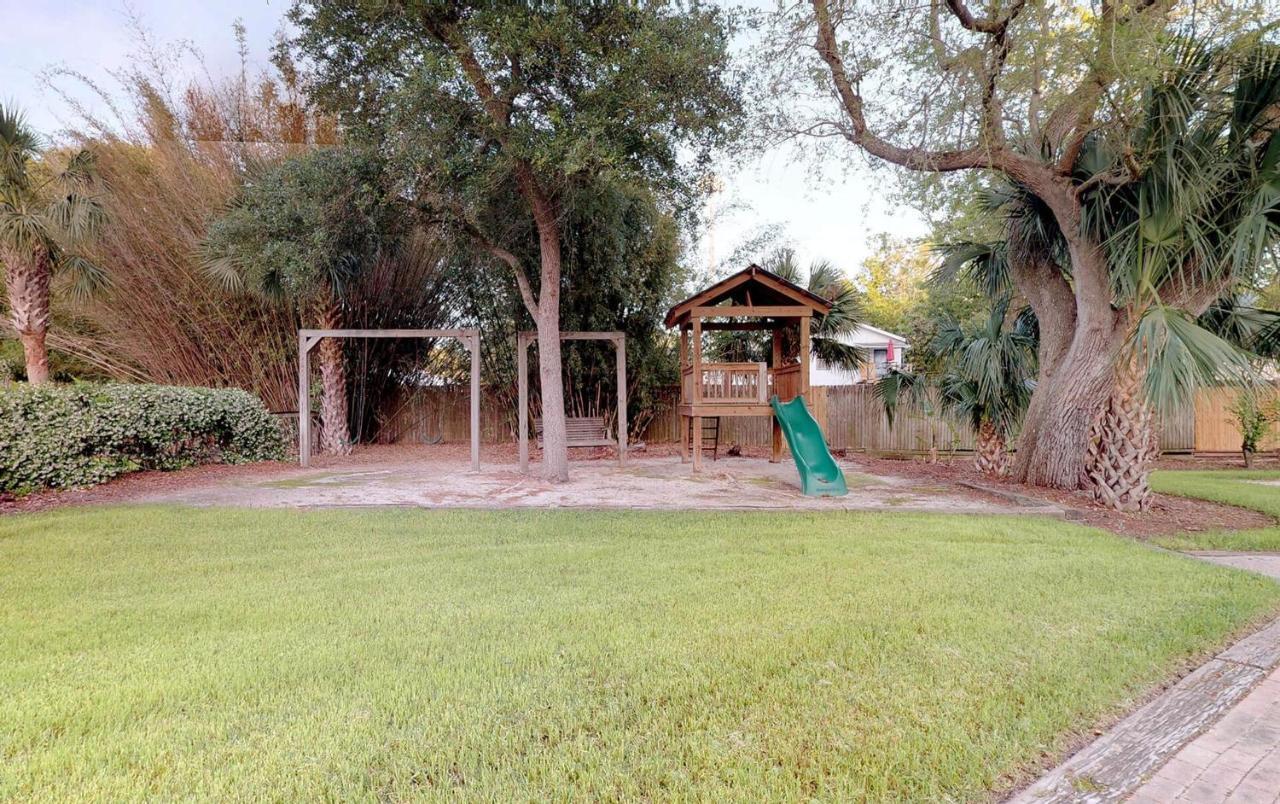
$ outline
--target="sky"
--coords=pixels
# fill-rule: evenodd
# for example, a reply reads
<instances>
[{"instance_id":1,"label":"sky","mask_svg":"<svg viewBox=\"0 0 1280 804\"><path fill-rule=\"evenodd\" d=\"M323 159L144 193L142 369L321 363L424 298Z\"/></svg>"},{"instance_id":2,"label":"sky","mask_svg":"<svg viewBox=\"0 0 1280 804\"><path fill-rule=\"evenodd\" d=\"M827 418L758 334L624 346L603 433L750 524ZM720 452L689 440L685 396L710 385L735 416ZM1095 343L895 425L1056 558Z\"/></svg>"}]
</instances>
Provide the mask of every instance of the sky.
<instances>
[{"instance_id":1,"label":"sky","mask_svg":"<svg viewBox=\"0 0 1280 804\"><path fill-rule=\"evenodd\" d=\"M178 79L204 81L239 69L231 26L236 19L244 20L253 68L265 67L274 33L281 27L288 0L225 0L201 3L160 0L48 0L38 3L0 0L6 24L0 31L0 99L18 104L38 131L53 137L73 118L67 103L40 78L51 69L64 69L99 78L102 89L113 89L107 73L126 65L140 49L132 18L136 18L153 42L162 46L188 45L203 55L202 63L188 58L190 74ZM853 276L872 247L876 236L883 233L901 237L921 237L927 232L923 221L914 210L893 207L881 188L885 177L873 178L864 171L829 171L820 182L813 179L806 164L787 149L778 149L740 164L725 164L718 173L723 188L712 201L713 222L694 248L699 269L732 255L736 247L764 228L776 227L802 260L828 259ZM89 92L62 78L57 84L82 101L103 108Z\"/></svg>"}]
</instances>

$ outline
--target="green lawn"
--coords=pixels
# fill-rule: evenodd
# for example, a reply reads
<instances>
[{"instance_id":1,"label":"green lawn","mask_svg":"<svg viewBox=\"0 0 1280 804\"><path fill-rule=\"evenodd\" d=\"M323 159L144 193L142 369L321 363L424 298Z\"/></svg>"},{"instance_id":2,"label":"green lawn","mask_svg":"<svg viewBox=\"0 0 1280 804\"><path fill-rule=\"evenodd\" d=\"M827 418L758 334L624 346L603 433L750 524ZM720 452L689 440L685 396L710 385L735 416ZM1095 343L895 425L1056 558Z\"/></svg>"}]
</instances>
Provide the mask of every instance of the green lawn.
<instances>
[{"instance_id":1,"label":"green lawn","mask_svg":"<svg viewBox=\"0 0 1280 804\"><path fill-rule=\"evenodd\" d=\"M1280 470L1179 470L1153 472L1151 483L1154 490L1164 493L1218 502L1253 509L1280 519L1280 485L1268 485L1259 481L1280 481ZM1179 534L1156 539L1159 543L1172 549L1196 550L1280 551L1280 526L1236 531L1218 531Z\"/></svg>"},{"instance_id":2,"label":"green lawn","mask_svg":"<svg viewBox=\"0 0 1280 804\"><path fill-rule=\"evenodd\" d=\"M908 515L209 511L168 508L71 509L0 522L0 799L144 799L738 799L974 799L1066 744L1071 735L1122 709L1189 659L1280 608L1280 585L1054 520Z\"/></svg>"}]
</instances>

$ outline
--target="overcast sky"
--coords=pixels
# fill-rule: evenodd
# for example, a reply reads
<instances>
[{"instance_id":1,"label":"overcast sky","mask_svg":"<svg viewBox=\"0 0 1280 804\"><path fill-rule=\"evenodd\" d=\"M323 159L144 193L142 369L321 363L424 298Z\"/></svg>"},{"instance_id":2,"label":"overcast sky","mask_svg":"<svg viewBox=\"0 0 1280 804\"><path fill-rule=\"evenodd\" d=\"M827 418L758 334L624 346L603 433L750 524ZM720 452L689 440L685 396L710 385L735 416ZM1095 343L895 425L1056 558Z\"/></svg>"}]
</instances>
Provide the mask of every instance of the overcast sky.
<instances>
[{"instance_id":1,"label":"overcast sky","mask_svg":"<svg viewBox=\"0 0 1280 804\"><path fill-rule=\"evenodd\" d=\"M134 0L127 5L119 0L48 0L38 3L0 0L7 7L4 27L0 29L0 98L17 103L39 131L53 136L71 117L63 100L43 86L39 76L49 68L62 66L94 77L123 66L139 48L128 19L131 8L157 43L168 45L187 41L204 56L203 68L192 62L187 80L204 80L202 69L217 77L238 68L231 25L239 17L247 27L251 53L258 66L265 66L272 38L281 25L288 0L224 0L210 3ZM789 152L779 151L722 171L723 191L714 203L720 211L712 231L699 246L699 267L705 268L711 253L721 260L745 239L766 226L780 226L803 259L826 258L853 274L866 254L874 236L882 232L902 236L920 236L926 231L917 213L889 207L885 193L877 191L869 177L831 172L820 184L812 182L805 165L796 163Z\"/></svg>"}]
</instances>

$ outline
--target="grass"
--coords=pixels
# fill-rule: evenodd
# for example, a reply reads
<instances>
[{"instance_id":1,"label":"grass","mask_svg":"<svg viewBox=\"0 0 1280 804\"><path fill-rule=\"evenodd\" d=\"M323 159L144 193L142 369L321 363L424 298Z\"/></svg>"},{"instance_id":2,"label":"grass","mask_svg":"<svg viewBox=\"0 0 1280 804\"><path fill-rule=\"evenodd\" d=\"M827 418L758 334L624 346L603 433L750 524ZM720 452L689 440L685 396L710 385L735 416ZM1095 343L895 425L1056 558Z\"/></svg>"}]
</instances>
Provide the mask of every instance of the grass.
<instances>
[{"instance_id":1,"label":"grass","mask_svg":"<svg viewBox=\"0 0 1280 804\"><path fill-rule=\"evenodd\" d=\"M971 800L1001 787L1084 730L1125 708L1184 664L1280 606L1280 587L1260 577L1187 560L1089 529L1053 520L869 514L252 511L133 507L66 510L0 521L0 799L445 799Z\"/></svg>"},{"instance_id":2,"label":"grass","mask_svg":"<svg viewBox=\"0 0 1280 804\"><path fill-rule=\"evenodd\" d=\"M1280 519L1280 486L1257 482L1280 480L1280 470L1179 470L1153 472L1151 483L1154 490L1163 493L1217 502L1252 509ZM1179 534L1157 538L1157 542L1172 549L1187 550L1223 550L1280 552L1280 525L1276 526L1236 531L1215 531Z\"/></svg>"}]
</instances>

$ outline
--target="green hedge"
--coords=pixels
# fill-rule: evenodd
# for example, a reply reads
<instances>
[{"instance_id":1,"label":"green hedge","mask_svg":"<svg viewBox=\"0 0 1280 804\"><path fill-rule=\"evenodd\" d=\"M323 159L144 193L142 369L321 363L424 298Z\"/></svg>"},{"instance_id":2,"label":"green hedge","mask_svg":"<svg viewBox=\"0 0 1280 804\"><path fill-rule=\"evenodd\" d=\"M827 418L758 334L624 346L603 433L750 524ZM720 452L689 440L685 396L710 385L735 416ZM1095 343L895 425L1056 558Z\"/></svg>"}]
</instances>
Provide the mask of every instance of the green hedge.
<instances>
[{"instance_id":1,"label":"green hedge","mask_svg":"<svg viewBox=\"0 0 1280 804\"><path fill-rule=\"evenodd\" d=\"M234 463L283 458L285 441L279 425L255 396L240 390L147 385L103 384L50 385L35 387L22 384L0 388L0 491L25 493L44 488L82 487L100 483L125 473L145 469L173 469L200 463Z\"/></svg>"}]
</instances>

